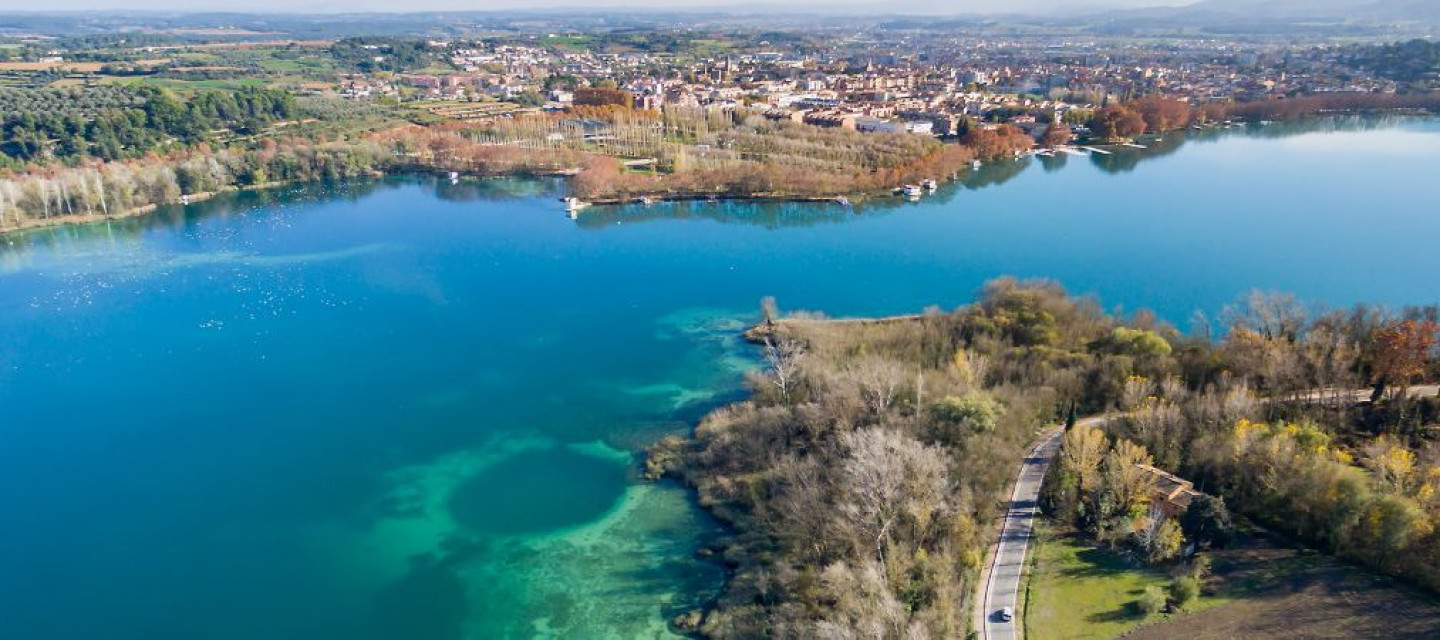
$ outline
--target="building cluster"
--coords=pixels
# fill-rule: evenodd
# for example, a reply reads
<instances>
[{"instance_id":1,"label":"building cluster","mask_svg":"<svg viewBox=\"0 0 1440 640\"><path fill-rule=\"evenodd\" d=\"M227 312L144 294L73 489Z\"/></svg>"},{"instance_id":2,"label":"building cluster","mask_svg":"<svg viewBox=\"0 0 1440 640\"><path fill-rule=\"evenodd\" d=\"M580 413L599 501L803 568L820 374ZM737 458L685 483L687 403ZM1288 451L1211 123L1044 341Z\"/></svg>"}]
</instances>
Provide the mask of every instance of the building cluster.
<instances>
[{"instance_id":1,"label":"building cluster","mask_svg":"<svg viewBox=\"0 0 1440 640\"><path fill-rule=\"evenodd\" d=\"M956 132L962 121L1009 122L1028 129L1055 116L1080 121L1088 110L1146 95L1163 95L1192 102L1249 101L1326 91L1394 92L1395 84L1346 68L1339 48L1240 43L1220 40L1161 41L958 38L936 34L887 37L861 33L838 38L822 47L793 45L708 56L637 52L601 53L574 46L480 42L441 43L455 72L444 74L400 74L384 78L346 77L341 91L348 97L391 95L427 100L513 100L522 95L560 109L574 102L576 89L600 86L628 91L635 106L648 109L669 107L748 108L763 111L767 117L865 131L947 135Z\"/></svg>"}]
</instances>

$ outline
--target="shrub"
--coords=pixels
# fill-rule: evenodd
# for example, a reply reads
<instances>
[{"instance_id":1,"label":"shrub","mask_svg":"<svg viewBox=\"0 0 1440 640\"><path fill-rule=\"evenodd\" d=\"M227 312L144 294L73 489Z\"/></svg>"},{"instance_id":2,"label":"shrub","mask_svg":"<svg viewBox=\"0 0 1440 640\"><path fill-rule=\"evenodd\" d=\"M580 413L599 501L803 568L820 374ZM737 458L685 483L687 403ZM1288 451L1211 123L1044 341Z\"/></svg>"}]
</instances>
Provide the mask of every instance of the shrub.
<instances>
[{"instance_id":1,"label":"shrub","mask_svg":"<svg viewBox=\"0 0 1440 640\"><path fill-rule=\"evenodd\" d=\"M1166 599L1165 595L1161 589L1155 586L1147 587L1145 591L1137 601L1136 606L1142 615L1147 616L1157 613L1163 610L1166 603Z\"/></svg>"},{"instance_id":2,"label":"shrub","mask_svg":"<svg viewBox=\"0 0 1440 640\"><path fill-rule=\"evenodd\" d=\"M1185 576L1175 580L1170 587L1170 596L1174 601L1177 608L1183 608L1197 599L1200 593L1200 583L1195 577Z\"/></svg>"}]
</instances>

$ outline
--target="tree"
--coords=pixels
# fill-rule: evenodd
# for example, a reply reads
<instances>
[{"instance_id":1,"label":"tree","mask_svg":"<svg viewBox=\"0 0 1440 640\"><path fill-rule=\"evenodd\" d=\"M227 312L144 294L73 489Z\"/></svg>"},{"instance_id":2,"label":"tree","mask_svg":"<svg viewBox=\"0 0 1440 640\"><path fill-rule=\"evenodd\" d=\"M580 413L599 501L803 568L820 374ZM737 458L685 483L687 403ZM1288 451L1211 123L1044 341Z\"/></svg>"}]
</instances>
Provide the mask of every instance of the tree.
<instances>
[{"instance_id":1,"label":"tree","mask_svg":"<svg viewBox=\"0 0 1440 640\"><path fill-rule=\"evenodd\" d=\"M761 298L760 307L763 321L767 326L772 325L779 319L779 311L776 299L772 296L765 296Z\"/></svg>"},{"instance_id":2,"label":"tree","mask_svg":"<svg viewBox=\"0 0 1440 640\"><path fill-rule=\"evenodd\" d=\"M1091 130L1098 137L1104 139L1129 139L1145 133L1145 122L1142 116L1135 111L1123 106L1112 106L1097 110L1090 123Z\"/></svg>"},{"instance_id":3,"label":"tree","mask_svg":"<svg viewBox=\"0 0 1440 640\"><path fill-rule=\"evenodd\" d=\"M988 394L981 392L972 392L962 396L946 396L932 406L932 414L940 421L960 427L975 434L986 433L994 429L1003 410L1002 406Z\"/></svg>"},{"instance_id":4,"label":"tree","mask_svg":"<svg viewBox=\"0 0 1440 640\"><path fill-rule=\"evenodd\" d=\"M877 561L884 566L886 541L902 518L921 526L945 508L950 487L948 457L938 448L926 445L894 429L871 428L844 434L839 441L848 453L841 470L843 494L838 511L843 519L873 545Z\"/></svg>"},{"instance_id":5,"label":"tree","mask_svg":"<svg viewBox=\"0 0 1440 640\"><path fill-rule=\"evenodd\" d=\"M1306 308L1291 294L1253 290L1238 304L1227 305L1221 314L1231 330L1242 328L1253 332L1269 340L1282 340L1292 343L1298 341L1306 324L1308 315Z\"/></svg>"},{"instance_id":6,"label":"tree","mask_svg":"<svg viewBox=\"0 0 1440 640\"><path fill-rule=\"evenodd\" d=\"M1073 138L1073 133L1069 126L1063 122L1052 122L1047 128L1040 141L1040 145L1047 148L1054 148L1063 146L1069 143Z\"/></svg>"},{"instance_id":7,"label":"tree","mask_svg":"<svg viewBox=\"0 0 1440 640\"><path fill-rule=\"evenodd\" d=\"M791 394L798 380L800 368L806 354L803 343L793 340L783 340L777 343L766 337L763 355L767 368L767 376L780 394L783 401L788 404L791 398Z\"/></svg>"},{"instance_id":8,"label":"tree","mask_svg":"<svg viewBox=\"0 0 1440 640\"><path fill-rule=\"evenodd\" d=\"M1129 440L1118 439L1102 463L1101 485L1097 500L1104 507L1096 510L1099 517L1133 518L1143 517L1142 507L1148 502L1154 487L1154 476L1146 469L1153 461L1144 447Z\"/></svg>"},{"instance_id":9,"label":"tree","mask_svg":"<svg viewBox=\"0 0 1440 640\"><path fill-rule=\"evenodd\" d=\"M633 107L635 97L629 92L614 88L595 87L574 90L573 103L577 106L598 106L615 105L627 108Z\"/></svg>"},{"instance_id":10,"label":"tree","mask_svg":"<svg viewBox=\"0 0 1440 640\"><path fill-rule=\"evenodd\" d=\"M1012 125L1006 124L993 127L972 126L961 138L961 143L972 149L976 157L983 160L995 160L1013 157L1017 153L1031 149L1034 145L1034 140L1022 130Z\"/></svg>"},{"instance_id":11,"label":"tree","mask_svg":"<svg viewBox=\"0 0 1440 640\"><path fill-rule=\"evenodd\" d=\"M1146 97L1131 102L1127 106L1140 114L1148 131L1157 132L1172 131L1186 127L1191 119L1191 109L1188 103L1176 99L1161 97Z\"/></svg>"},{"instance_id":12,"label":"tree","mask_svg":"<svg viewBox=\"0 0 1440 640\"><path fill-rule=\"evenodd\" d=\"M1223 498L1206 494L1202 494L1193 499L1181 519L1181 527L1185 534L1198 544L1224 548L1233 535L1234 527L1231 516Z\"/></svg>"},{"instance_id":13,"label":"tree","mask_svg":"<svg viewBox=\"0 0 1440 640\"><path fill-rule=\"evenodd\" d=\"M1184 537L1175 521L1167 516L1158 505L1151 505L1148 514L1142 518L1134 534L1134 542L1144 554L1145 561L1154 564L1166 562L1178 556L1184 545Z\"/></svg>"},{"instance_id":14,"label":"tree","mask_svg":"<svg viewBox=\"0 0 1440 640\"><path fill-rule=\"evenodd\" d=\"M875 415L882 415L890 410L908 376L906 368L895 360L878 356L869 356L855 360L845 371L846 377L855 384L856 389L868 409Z\"/></svg>"},{"instance_id":15,"label":"tree","mask_svg":"<svg viewBox=\"0 0 1440 640\"><path fill-rule=\"evenodd\" d=\"M543 106L546 101L545 97L537 91L525 91L516 95L513 99L514 102L522 106L537 107Z\"/></svg>"},{"instance_id":16,"label":"tree","mask_svg":"<svg viewBox=\"0 0 1440 640\"><path fill-rule=\"evenodd\" d=\"M1440 325L1433 321L1412 319L1396 322L1376 330L1373 335L1374 357L1372 365L1374 389L1371 401L1380 399L1389 385L1396 384L1404 391L1413 378L1425 372L1426 365L1440 340Z\"/></svg>"},{"instance_id":17,"label":"tree","mask_svg":"<svg viewBox=\"0 0 1440 640\"><path fill-rule=\"evenodd\" d=\"M1060 456L1063 467L1075 474L1079 483L1079 488L1082 493L1089 493L1097 490L1100 484L1100 475L1101 465L1109 445L1104 433L1099 429L1087 426L1074 428L1065 433Z\"/></svg>"},{"instance_id":18,"label":"tree","mask_svg":"<svg viewBox=\"0 0 1440 640\"><path fill-rule=\"evenodd\" d=\"M1364 463L1391 492L1402 495L1408 494L1416 478L1417 467L1415 454L1402 443L1388 435L1383 435L1364 448Z\"/></svg>"},{"instance_id":19,"label":"tree","mask_svg":"<svg viewBox=\"0 0 1440 640\"><path fill-rule=\"evenodd\" d=\"M1126 327L1116 327L1102 340L1097 342L1096 346L1116 354L1144 358L1162 358L1171 354L1172 348L1167 340L1153 331L1142 329L1133 329Z\"/></svg>"}]
</instances>

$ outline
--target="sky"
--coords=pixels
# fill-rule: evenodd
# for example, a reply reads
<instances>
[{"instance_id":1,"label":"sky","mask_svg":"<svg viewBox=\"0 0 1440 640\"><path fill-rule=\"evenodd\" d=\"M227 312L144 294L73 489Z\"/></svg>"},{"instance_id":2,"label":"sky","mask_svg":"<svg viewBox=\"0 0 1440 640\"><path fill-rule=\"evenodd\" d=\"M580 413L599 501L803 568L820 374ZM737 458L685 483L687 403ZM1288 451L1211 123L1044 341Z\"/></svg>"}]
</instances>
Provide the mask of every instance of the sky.
<instances>
[{"instance_id":1,"label":"sky","mask_svg":"<svg viewBox=\"0 0 1440 640\"><path fill-rule=\"evenodd\" d=\"M41 10L107 10L130 9L182 11L307 12L394 12L448 10L491 10L626 7L643 8L710 9L740 6L748 9L785 10L792 13L810 9L834 12L851 8L858 13L912 13L945 14L1038 11L1069 11L1097 8L1127 8L1191 4L1197 0L910 0L901 4L875 0L675 0L49 0L41 3L30 0L0 0L0 10L34 11Z\"/></svg>"}]
</instances>

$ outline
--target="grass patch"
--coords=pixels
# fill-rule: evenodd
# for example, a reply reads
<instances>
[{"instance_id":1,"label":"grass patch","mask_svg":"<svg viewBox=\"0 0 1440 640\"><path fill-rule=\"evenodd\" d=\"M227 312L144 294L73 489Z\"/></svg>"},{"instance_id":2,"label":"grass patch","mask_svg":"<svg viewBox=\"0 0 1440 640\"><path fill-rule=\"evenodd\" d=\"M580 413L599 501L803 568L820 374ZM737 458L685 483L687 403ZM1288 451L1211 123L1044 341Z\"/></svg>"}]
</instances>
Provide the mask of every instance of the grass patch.
<instances>
[{"instance_id":1,"label":"grass patch","mask_svg":"<svg viewBox=\"0 0 1440 640\"><path fill-rule=\"evenodd\" d=\"M1165 571L1133 565L1120 556L1095 546L1090 542L1072 535L1060 535L1044 527L1037 539L1025 613L1026 640L1098 640L1112 638L1139 625L1165 620L1170 614L1143 615L1137 602L1148 587L1166 590L1173 580ZM1214 598L1203 596L1187 608L1192 612L1219 604Z\"/></svg>"}]
</instances>

